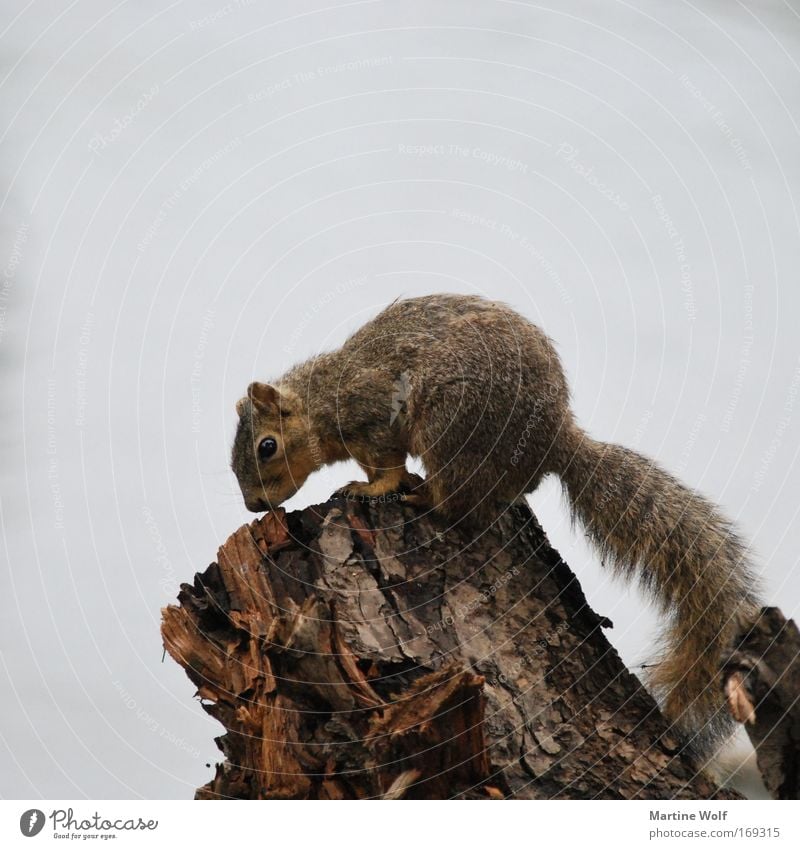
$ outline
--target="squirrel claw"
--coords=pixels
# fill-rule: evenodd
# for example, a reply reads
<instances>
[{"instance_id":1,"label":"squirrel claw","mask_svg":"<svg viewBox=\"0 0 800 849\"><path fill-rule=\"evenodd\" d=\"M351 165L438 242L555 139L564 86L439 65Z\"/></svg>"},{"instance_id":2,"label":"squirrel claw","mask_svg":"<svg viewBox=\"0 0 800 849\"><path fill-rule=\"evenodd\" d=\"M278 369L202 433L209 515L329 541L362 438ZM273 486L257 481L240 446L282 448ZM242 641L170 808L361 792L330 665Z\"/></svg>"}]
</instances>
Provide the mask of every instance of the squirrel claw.
<instances>
[{"instance_id":1,"label":"squirrel claw","mask_svg":"<svg viewBox=\"0 0 800 849\"><path fill-rule=\"evenodd\" d=\"M387 487L385 482L376 481L371 483L356 481L351 482L340 488L333 495L365 501L376 499L383 499L389 496L395 496L397 500L405 504L409 504L426 509L432 506L430 500L426 494L420 490L417 475L412 480L410 476L407 480L401 482L399 487ZM411 485L415 488L417 492L407 492Z\"/></svg>"},{"instance_id":2,"label":"squirrel claw","mask_svg":"<svg viewBox=\"0 0 800 849\"><path fill-rule=\"evenodd\" d=\"M370 483L358 481L353 481L338 489L334 494L338 496L365 501L382 497L395 491L391 488L389 489L376 483Z\"/></svg>"},{"instance_id":3,"label":"squirrel claw","mask_svg":"<svg viewBox=\"0 0 800 849\"><path fill-rule=\"evenodd\" d=\"M354 497L366 496L371 494L368 490L370 484L364 482L352 481L336 490L334 494L335 496Z\"/></svg>"}]
</instances>

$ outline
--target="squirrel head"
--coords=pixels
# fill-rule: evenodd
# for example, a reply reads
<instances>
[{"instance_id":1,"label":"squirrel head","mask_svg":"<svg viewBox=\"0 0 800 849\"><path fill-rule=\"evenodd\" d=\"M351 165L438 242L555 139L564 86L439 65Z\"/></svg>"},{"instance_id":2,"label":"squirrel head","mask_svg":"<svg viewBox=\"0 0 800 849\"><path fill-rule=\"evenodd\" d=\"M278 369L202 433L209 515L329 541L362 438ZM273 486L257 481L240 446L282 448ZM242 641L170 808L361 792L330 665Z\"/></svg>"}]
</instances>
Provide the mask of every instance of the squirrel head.
<instances>
[{"instance_id":1,"label":"squirrel head","mask_svg":"<svg viewBox=\"0 0 800 849\"><path fill-rule=\"evenodd\" d=\"M319 464L315 463L300 397L287 389L279 389L263 383L251 383L245 396L236 403L239 421L232 451L231 466L237 478L247 509L256 512L274 508L295 494L308 476Z\"/></svg>"}]
</instances>

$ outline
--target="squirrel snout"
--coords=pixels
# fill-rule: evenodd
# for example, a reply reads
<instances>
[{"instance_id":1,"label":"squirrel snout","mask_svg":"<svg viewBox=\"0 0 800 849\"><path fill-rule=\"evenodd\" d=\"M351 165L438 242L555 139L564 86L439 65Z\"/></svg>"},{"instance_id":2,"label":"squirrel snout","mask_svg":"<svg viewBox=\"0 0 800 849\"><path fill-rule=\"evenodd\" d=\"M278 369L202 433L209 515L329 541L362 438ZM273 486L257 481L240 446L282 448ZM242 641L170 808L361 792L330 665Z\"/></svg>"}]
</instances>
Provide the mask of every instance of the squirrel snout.
<instances>
[{"instance_id":1,"label":"squirrel snout","mask_svg":"<svg viewBox=\"0 0 800 849\"><path fill-rule=\"evenodd\" d=\"M245 506L249 511L258 513L270 509L270 505L265 498L257 497L259 498L250 498L245 500Z\"/></svg>"}]
</instances>

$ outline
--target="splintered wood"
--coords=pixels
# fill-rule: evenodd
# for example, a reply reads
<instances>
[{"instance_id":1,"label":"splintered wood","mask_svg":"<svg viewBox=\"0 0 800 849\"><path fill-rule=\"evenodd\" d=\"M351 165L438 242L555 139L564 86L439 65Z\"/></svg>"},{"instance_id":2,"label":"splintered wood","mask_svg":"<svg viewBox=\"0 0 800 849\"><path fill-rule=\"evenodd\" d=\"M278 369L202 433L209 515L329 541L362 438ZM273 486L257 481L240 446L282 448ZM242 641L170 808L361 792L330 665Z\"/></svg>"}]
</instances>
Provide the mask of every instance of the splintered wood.
<instances>
[{"instance_id":1,"label":"splintered wood","mask_svg":"<svg viewBox=\"0 0 800 849\"><path fill-rule=\"evenodd\" d=\"M786 619L778 608L764 607L756 622L738 637L738 645L724 664L725 690L731 712L737 721L742 722L756 750L758 765L766 786L774 798L787 800L800 798L800 633L794 621Z\"/></svg>"},{"instance_id":2,"label":"splintered wood","mask_svg":"<svg viewBox=\"0 0 800 849\"><path fill-rule=\"evenodd\" d=\"M473 540L465 530L451 530L399 503L370 505L339 499L295 513L272 512L235 532L219 550L218 561L181 588L178 605L164 609L162 631L166 649L185 669L206 709L226 730L217 742L225 758L196 798L484 798L732 798L679 753L654 702L621 661L601 630L611 624L590 609L573 574L549 545L534 517L524 506L516 506L490 531Z\"/></svg>"}]
</instances>

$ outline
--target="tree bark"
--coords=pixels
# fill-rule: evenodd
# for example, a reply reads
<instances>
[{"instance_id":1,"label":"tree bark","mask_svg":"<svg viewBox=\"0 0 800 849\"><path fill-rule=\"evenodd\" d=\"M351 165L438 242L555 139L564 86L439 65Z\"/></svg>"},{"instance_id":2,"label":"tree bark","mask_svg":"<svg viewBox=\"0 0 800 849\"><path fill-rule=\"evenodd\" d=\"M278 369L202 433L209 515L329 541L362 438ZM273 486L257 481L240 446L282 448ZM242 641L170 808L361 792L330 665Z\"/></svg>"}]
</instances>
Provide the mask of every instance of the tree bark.
<instances>
[{"instance_id":1,"label":"tree bark","mask_svg":"<svg viewBox=\"0 0 800 849\"><path fill-rule=\"evenodd\" d=\"M800 799L800 633L793 620L788 621L776 607L763 608L755 624L737 640L737 647L723 667L729 704L734 717L743 723L756 752L758 765L768 791L776 799Z\"/></svg>"},{"instance_id":2,"label":"tree bark","mask_svg":"<svg viewBox=\"0 0 800 849\"><path fill-rule=\"evenodd\" d=\"M164 608L162 632L166 650L185 668L206 708L228 731L216 741L226 758L196 798L645 798L739 798L720 789L679 750L652 698L624 665L602 631L612 624L589 608L575 576L556 553L526 505L515 505L491 530L474 539L463 529L448 529L439 520L400 503L366 504L340 498L288 515L280 509L237 530L219 550L218 561L181 588L178 605Z\"/></svg>"}]
</instances>

